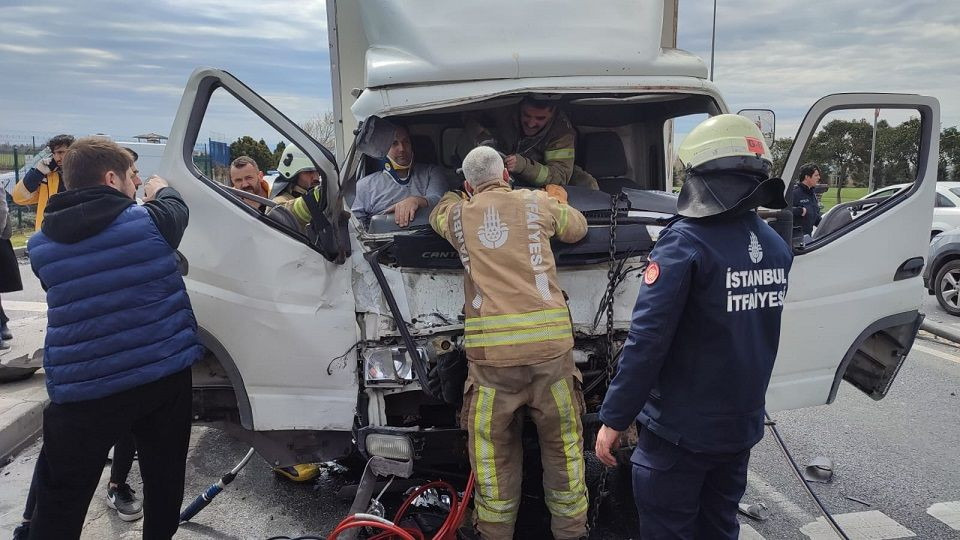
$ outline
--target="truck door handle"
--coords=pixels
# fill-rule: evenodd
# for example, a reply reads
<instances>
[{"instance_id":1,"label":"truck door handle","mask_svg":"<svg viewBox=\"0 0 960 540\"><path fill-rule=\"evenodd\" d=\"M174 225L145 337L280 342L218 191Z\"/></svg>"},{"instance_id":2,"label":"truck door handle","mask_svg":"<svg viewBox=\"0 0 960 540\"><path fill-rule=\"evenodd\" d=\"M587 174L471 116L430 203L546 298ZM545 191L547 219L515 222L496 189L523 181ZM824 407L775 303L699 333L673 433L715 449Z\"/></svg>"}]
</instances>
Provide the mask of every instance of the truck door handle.
<instances>
[{"instance_id":1,"label":"truck door handle","mask_svg":"<svg viewBox=\"0 0 960 540\"><path fill-rule=\"evenodd\" d=\"M897 270L894 277L894 281L897 281L911 278L920 274L924 266L924 262L922 257L914 257L902 263Z\"/></svg>"}]
</instances>

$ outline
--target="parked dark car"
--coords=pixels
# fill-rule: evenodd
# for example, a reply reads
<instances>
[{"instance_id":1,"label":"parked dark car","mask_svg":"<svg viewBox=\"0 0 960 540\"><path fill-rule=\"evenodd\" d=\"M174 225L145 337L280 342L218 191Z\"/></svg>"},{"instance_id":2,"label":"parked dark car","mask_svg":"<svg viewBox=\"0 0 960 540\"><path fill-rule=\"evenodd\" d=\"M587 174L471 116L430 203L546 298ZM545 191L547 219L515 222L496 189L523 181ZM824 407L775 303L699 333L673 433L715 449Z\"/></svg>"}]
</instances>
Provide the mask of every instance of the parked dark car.
<instances>
[{"instance_id":1,"label":"parked dark car","mask_svg":"<svg viewBox=\"0 0 960 540\"><path fill-rule=\"evenodd\" d=\"M956 316L960 316L960 229L954 229L935 236L931 242L926 266L923 275L924 283L929 293L937 298L939 304L949 313Z\"/></svg>"}]
</instances>

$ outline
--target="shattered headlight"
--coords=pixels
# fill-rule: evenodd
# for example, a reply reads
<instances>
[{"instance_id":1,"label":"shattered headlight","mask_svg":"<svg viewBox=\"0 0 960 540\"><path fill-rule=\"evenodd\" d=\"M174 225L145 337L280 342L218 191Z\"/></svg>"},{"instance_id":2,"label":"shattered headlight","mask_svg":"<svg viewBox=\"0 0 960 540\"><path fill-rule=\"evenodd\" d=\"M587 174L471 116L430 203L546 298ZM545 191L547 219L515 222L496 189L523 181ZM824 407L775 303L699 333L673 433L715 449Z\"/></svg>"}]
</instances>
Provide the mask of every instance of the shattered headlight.
<instances>
[{"instance_id":1,"label":"shattered headlight","mask_svg":"<svg viewBox=\"0 0 960 540\"><path fill-rule=\"evenodd\" d=\"M394 347L370 348L364 350L362 354L364 361L364 377L367 384L379 385L388 384L404 384L415 379L410 357L407 353L406 347L398 346ZM427 355L423 348L418 347L417 351L426 363Z\"/></svg>"}]
</instances>

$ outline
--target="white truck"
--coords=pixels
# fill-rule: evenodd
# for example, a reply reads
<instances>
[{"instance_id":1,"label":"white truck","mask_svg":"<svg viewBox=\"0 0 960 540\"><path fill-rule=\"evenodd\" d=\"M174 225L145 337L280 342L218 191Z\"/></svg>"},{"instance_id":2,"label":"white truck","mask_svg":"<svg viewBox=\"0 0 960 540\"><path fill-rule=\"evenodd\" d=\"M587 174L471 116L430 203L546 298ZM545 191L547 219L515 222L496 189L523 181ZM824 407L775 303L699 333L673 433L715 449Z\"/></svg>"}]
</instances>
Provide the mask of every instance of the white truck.
<instances>
[{"instance_id":1,"label":"white truck","mask_svg":"<svg viewBox=\"0 0 960 540\"><path fill-rule=\"evenodd\" d=\"M501 0L473 3L414 0L328 1L327 11L337 136L335 153L321 146L253 90L225 71L201 67L191 75L170 133L161 173L186 197L192 218L180 249L190 262L186 282L208 354L194 369L196 419L223 422L276 466L332 459L358 452L389 472L461 470L468 465L456 408L425 395L423 377L435 364L463 354L462 273L455 251L425 225L425 215L404 230L376 217L367 227L348 213L358 178L375 165L357 146L379 119L401 120L412 135L418 159L455 168L451 147L462 126L462 113L515 105L525 94L547 94L556 98L578 130L577 161L601 184L601 193L570 188L571 203L588 215L590 233L580 244L556 247L561 285L567 291L575 332L575 355L585 380L587 449L607 382L607 372L628 329L642 266L662 226L672 217L672 119L690 115L727 113L727 106L700 59L676 48L677 0L523 3ZM770 411L832 403L843 379L877 400L885 395L911 347L921 321L922 269L927 251L938 153L939 105L935 98L901 94L838 94L817 100L802 122L781 176L793 181L803 149L826 114L847 109L910 109L923 120L915 185L854 222L824 224L812 242L797 248L784 313L780 348L766 400ZM324 199L315 220L330 225L316 240L251 209L233 192L203 175L190 159L211 94L218 89L231 95L309 155L321 171ZM790 212L771 215L770 223L789 239ZM612 264L616 278L609 329L605 299ZM615 208L608 192L625 194Z\"/></svg>"}]
</instances>

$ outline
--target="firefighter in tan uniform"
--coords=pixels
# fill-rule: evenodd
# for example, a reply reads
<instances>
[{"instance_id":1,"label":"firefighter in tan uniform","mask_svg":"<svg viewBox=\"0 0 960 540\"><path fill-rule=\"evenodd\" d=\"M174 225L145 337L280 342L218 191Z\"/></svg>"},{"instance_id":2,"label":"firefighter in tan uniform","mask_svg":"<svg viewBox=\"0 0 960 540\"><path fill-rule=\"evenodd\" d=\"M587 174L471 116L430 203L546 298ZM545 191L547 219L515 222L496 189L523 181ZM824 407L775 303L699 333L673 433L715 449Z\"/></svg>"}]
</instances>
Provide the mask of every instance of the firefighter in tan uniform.
<instances>
[{"instance_id":1,"label":"firefighter in tan uniform","mask_svg":"<svg viewBox=\"0 0 960 540\"><path fill-rule=\"evenodd\" d=\"M512 539L521 493L521 431L524 407L536 424L540 439L545 499L552 516L552 532L556 539L574 539L586 536L587 489L585 484L581 416L583 409L581 378L572 356L573 337L570 315L558 282L550 240L554 235L562 242L574 243L584 237L588 228L583 214L566 204L563 188L551 185L553 196L542 190L511 190L502 158L496 150L483 146L473 149L464 159L465 188L471 197L465 200L456 193L447 193L430 214L431 226L457 249L464 267L465 317L465 345L469 366L460 421L467 431L470 462L476 474L476 517L481 535L486 540Z\"/></svg>"},{"instance_id":2,"label":"firefighter in tan uniform","mask_svg":"<svg viewBox=\"0 0 960 540\"><path fill-rule=\"evenodd\" d=\"M295 145L290 143L281 154L277 169L278 175L273 184L271 191L270 198L279 203L288 203L302 196L313 187L320 184L320 176L315 165L306 154Z\"/></svg>"},{"instance_id":3,"label":"firefighter in tan uniform","mask_svg":"<svg viewBox=\"0 0 960 540\"><path fill-rule=\"evenodd\" d=\"M593 176L574 164L576 133L568 118L553 102L526 97L517 108L498 109L480 116L468 117L463 134L458 142L458 154L463 155L477 145L485 144L494 146L505 154L504 163L518 185L533 187L542 187L548 184L575 185L598 189L597 181Z\"/></svg>"}]
</instances>

